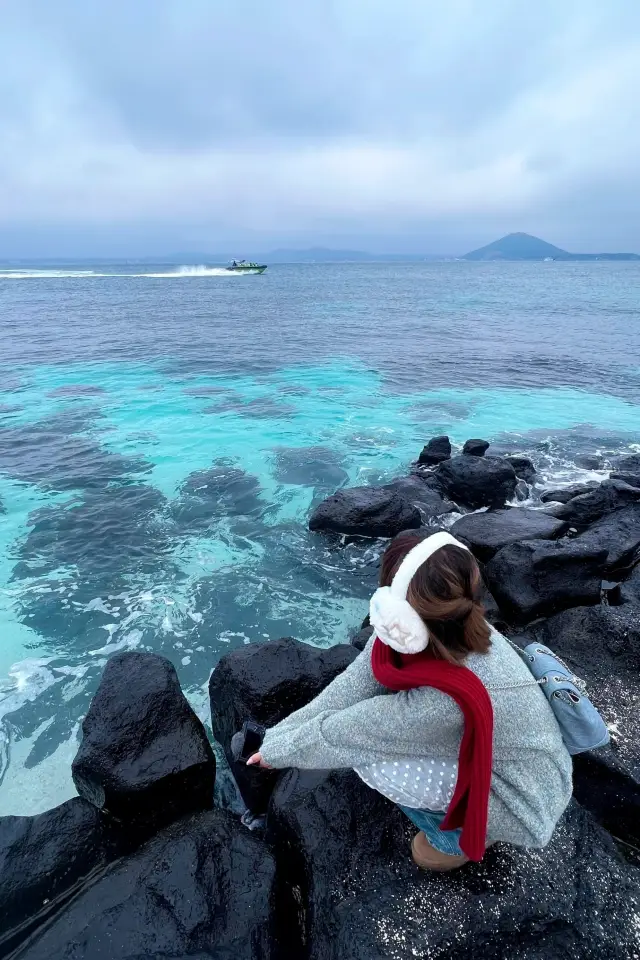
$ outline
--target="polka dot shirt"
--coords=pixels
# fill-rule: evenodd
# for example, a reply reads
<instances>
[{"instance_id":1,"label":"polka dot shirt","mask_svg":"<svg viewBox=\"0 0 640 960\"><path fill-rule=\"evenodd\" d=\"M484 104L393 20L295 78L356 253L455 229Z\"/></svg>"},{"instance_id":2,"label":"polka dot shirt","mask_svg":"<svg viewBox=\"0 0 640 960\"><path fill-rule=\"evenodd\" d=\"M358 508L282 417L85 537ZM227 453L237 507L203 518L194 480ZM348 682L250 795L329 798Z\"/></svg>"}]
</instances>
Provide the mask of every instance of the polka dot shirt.
<instances>
[{"instance_id":1,"label":"polka dot shirt","mask_svg":"<svg viewBox=\"0 0 640 960\"><path fill-rule=\"evenodd\" d=\"M371 764L354 770L365 783L396 803L412 808L442 811L448 808L454 793L458 772L458 762L447 760L438 760L434 759L419 761L411 759Z\"/></svg>"}]
</instances>

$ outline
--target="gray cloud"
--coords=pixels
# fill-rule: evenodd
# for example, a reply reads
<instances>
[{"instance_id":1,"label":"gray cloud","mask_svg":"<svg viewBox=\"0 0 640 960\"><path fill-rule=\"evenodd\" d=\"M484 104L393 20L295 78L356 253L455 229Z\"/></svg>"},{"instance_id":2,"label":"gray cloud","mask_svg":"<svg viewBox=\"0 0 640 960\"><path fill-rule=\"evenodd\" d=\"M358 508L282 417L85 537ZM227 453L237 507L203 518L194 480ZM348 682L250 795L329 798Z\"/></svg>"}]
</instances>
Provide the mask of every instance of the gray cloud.
<instances>
[{"instance_id":1,"label":"gray cloud","mask_svg":"<svg viewBox=\"0 0 640 960\"><path fill-rule=\"evenodd\" d=\"M211 248L224 246L225 237L264 240L351 237L366 247L368 236L417 249L461 249L469 238L509 229L552 230L552 240L580 249L585 235L640 245L640 232L625 211L637 208L640 195L638 82L640 78L640 6L633 0L563 0L493 0L482 5L474 0L398 0L394 7L381 0L318 0L307 5L284 0L223 4L208 0L93 0L5 0L0 47L0 234L61 228L75 235L137 231L137 237L152 236L153 228Z\"/></svg>"}]
</instances>

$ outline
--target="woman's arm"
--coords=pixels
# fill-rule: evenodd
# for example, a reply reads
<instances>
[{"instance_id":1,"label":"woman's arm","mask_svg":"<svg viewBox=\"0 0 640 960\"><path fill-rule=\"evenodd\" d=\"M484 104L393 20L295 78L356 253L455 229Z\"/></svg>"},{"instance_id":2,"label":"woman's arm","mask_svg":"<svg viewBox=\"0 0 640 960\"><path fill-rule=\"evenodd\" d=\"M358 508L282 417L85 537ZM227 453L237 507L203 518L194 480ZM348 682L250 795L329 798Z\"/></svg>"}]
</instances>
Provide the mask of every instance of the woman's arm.
<instances>
[{"instance_id":1,"label":"woman's arm","mask_svg":"<svg viewBox=\"0 0 640 960\"><path fill-rule=\"evenodd\" d=\"M294 767L312 769L351 768L377 762L394 761L401 757L412 758L451 758L457 756L463 729L463 714L453 699L432 687L374 696L341 709L325 709L292 725L279 724L266 733L260 752L263 762L274 768Z\"/></svg>"},{"instance_id":2,"label":"woman's arm","mask_svg":"<svg viewBox=\"0 0 640 960\"><path fill-rule=\"evenodd\" d=\"M353 662L308 704L279 722L273 729L280 731L298 726L312 719L324 711L333 711L346 708L360 701L381 694L385 689L376 681L371 668L371 651L373 644L373 635L366 647Z\"/></svg>"}]
</instances>

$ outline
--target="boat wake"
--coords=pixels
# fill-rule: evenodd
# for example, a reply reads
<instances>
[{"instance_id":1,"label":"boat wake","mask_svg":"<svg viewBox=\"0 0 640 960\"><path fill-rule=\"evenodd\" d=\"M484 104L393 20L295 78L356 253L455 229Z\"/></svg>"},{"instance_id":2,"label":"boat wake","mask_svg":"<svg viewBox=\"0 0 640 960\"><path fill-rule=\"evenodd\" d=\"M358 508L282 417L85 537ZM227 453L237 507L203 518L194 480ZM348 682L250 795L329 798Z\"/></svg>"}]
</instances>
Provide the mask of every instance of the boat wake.
<instances>
[{"instance_id":1,"label":"boat wake","mask_svg":"<svg viewBox=\"0 0 640 960\"><path fill-rule=\"evenodd\" d=\"M243 272L230 271L223 267L210 267L203 265L184 265L170 270L159 272L102 272L90 270L43 270L35 269L13 270L0 270L0 280L40 280L79 279L77 280L118 278L133 279L143 278L152 279L183 279L207 277L227 277L240 276ZM256 273L259 271L244 271L244 273Z\"/></svg>"}]
</instances>

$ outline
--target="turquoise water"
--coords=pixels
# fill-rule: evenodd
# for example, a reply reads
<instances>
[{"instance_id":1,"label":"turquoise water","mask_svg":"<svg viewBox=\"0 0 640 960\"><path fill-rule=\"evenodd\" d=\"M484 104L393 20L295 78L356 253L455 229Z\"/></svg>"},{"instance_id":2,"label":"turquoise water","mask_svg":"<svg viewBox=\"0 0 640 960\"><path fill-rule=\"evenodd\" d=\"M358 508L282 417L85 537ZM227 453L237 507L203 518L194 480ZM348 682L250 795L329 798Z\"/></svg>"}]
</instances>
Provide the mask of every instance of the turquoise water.
<instances>
[{"instance_id":1,"label":"turquoise water","mask_svg":"<svg viewBox=\"0 0 640 960\"><path fill-rule=\"evenodd\" d=\"M382 544L329 541L309 533L306 524L311 506L343 484L377 483L405 471L430 435L447 432L457 444L474 435L534 455L546 483L606 474L580 466L579 457L640 449L639 272L601 263L537 277L530 265L460 265L371 265L282 268L260 278L235 278L155 267L133 277L131 268L100 268L101 276L60 269L44 276L25 270L0 273L3 357L0 367L0 813L34 812L72 795L69 766L77 746L79 724L109 654L121 649L151 649L171 658L196 709L207 718L206 683L218 656L236 645L288 634L321 646L345 640L366 612Z\"/></svg>"}]
</instances>

